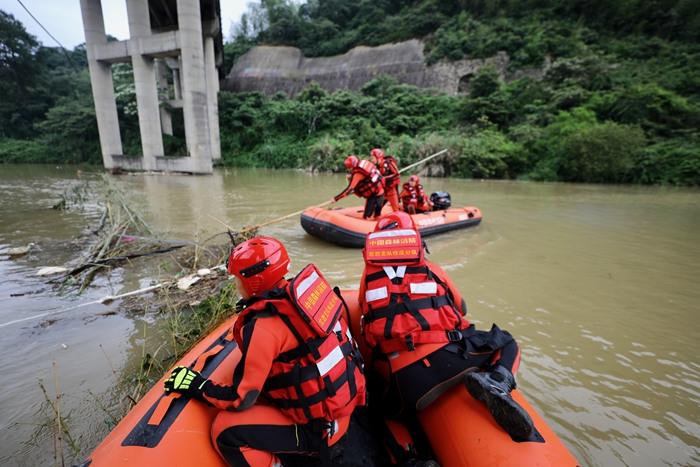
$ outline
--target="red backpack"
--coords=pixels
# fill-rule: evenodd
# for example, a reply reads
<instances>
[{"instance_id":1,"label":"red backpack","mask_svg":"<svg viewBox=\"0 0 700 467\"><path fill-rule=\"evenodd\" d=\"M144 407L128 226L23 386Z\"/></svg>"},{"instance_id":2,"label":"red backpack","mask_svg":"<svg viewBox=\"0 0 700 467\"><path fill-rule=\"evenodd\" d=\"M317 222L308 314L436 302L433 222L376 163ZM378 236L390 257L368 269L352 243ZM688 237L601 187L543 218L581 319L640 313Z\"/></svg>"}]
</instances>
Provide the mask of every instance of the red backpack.
<instances>
[{"instance_id":1,"label":"red backpack","mask_svg":"<svg viewBox=\"0 0 700 467\"><path fill-rule=\"evenodd\" d=\"M360 298L362 309L362 333L369 347L378 347L385 355L400 350L414 350L416 344L452 342L462 340L460 330L468 328L468 323L455 305L448 287L438 276L431 271L424 257L424 250L420 236L414 229L396 229L373 232L367 235L364 252L365 268L364 281L361 285Z\"/></svg>"}]
</instances>

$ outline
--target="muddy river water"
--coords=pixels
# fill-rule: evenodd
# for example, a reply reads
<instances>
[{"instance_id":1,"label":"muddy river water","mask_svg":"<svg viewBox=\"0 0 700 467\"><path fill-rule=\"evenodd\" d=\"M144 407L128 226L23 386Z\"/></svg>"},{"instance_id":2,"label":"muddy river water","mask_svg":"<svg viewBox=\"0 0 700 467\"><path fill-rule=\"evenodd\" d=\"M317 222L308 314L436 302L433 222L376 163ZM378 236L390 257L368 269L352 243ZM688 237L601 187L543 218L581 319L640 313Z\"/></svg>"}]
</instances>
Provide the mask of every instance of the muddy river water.
<instances>
[{"instance_id":1,"label":"muddy river water","mask_svg":"<svg viewBox=\"0 0 700 467\"><path fill-rule=\"evenodd\" d=\"M494 322L514 333L524 350L519 382L522 390L584 465L611 466L700 465L700 191L691 189L468 181L453 179L426 179L427 190L449 190L454 203L480 206L485 221L476 228L429 238L430 258L445 267L466 296L471 319L483 328ZM160 316L111 314L109 306L93 305L55 316L55 320L38 319L0 328L0 465L46 465L54 462L51 430L40 430L41 380L51 393L57 379L63 392L62 409L70 415L70 433L87 453L107 432L106 412L96 408L124 368L143 348L142 339L157 339ZM80 210L58 211L50 209L64 191L86 177L73 167L0 166L0 249L36 243L29 255L9 261L0 255L0 324L47 311L59 309L146 284L153 271L146 270L106 276L80 297L62 296L34 274L40 266L64 264L77 253L71 240L100 216L97 207L89 203ZM343 176L287 171L229 169L207 176L130 175L114 178L152 225L168 238L199 239L222 230L209 214L238 226L249 225L331 198L344 184ZM268 227L264 233L280 238L289 247L293 272L313 260L340 287L357 287L361 268L361 253L321 242L305 234L296 219Z\"/></svg>"}]
</instances>

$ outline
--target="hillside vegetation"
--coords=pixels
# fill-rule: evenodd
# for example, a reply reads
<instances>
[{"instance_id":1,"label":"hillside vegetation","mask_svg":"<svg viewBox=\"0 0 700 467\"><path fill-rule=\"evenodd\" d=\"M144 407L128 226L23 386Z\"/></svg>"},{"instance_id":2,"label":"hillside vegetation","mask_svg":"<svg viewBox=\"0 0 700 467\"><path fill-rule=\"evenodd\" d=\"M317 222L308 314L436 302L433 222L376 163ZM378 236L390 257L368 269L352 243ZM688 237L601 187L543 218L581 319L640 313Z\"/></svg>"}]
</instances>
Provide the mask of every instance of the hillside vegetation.
<instances>
[{"instance_id":1,"label":"hillside vegetation","mask_svg":"<svg viewBox=\"0 0 700 467\"><path fill-rule=\"evenodd\" d=\"M265 96L258 93L220 93L220 124L224 163L243 166L298 167L336 171L347 153L365 154L374 146L388 147L405 164L446 146L450 151L442 166L446 174L465 177L700 185L700 10L694 0L535 1L485 1L311 0L300 4L282 0L269 0L252 4L224 49L227 66L256 43L296 45L310 56L342 53L357 45L373 45L416 37L424 39L428 61L489 57L502 50L510 55L512 69L548 66L544 80L525 78L505 83L492 68L482 69L471 81L469 95L454 96L399 84L385 77L370 82L358 92L345 91L327 92L313 84L293 99L283 94ZM28 55L36 68L37 81L14 101L23 112L7 113L13 102L0 104L0 160L99 160L94 119L83 50L75 50L78 71L73 71L55 50L35 45ZM133 92L129 92L129 76L117 79L123 86L119 104L120 116L130 123L124 128L125 147L138 148L138 126L133 115ZM63 93L46 91L48 75L71 84ZM172 149L182 148L181 138L166 140ZM26 106L30 96L42 105ZM54 61L49 65L43 55L49 55ZM0 27L9 21L4 15Z\"/></svg>"}]
</instances>

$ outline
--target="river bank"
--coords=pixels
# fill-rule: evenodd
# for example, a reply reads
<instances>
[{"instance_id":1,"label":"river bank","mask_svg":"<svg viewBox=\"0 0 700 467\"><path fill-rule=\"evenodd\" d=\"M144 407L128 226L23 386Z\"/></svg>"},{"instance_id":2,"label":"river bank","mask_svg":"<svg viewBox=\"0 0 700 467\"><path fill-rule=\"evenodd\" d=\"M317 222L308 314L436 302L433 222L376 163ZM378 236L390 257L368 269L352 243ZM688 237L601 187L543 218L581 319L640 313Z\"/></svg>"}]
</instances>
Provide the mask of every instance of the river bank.
<instances>
[{"instance_id":1,"label":"river bank","mask_svg":"<svg viewBox=\"0 0 700 467\"><path fill-rule=\"evenodd\" d=\"M470 318L483 328L495 322L514 333L524 348L519 386L585 466L689 464L700 463L700 399L695 317L700 296L696 286L700 253L696 238L700 220L700 190L683 188L482 181L425 178L426 190L449 190L455 203L476 205L485 213L480 227L429 239L432 260L445 266L467 298ZM50 326L28 324L0 330L0 368L7 383L0 397L1 462L16 465L51 464L54 451L49 431L27 444L41 420L35 416L45 401L37 381L42 379L52 394L55 360L66 413L70 413L70 428L81 449L88 453L114 424L96 402L111 410L115 407L109 396L124 374L137 375L145 355L168 355L162 344L171 342L173 320L148 310L123 314L116 303L89 306L64 315ZM100 211L87 206L83 212L50 210L65 189L81 181L75 167L5 165L0 172L0 245L38 244L37 251L14 261L0 261L0 322L140 288L165 275L159 261L147 267L116 269L110 276L97 279L81 298L56 296L35 273L41 265L66 263L73 255L69 242L86 226L99 222ZM170 238L201 240L222 229L208 214L237 226L251 225L332 197L344 184L344 176L303 172L223 168L210 177L169 176L137 174L112 178L152 227ZM336 248L306 235L295 219L263 230L285 242L292 258L292 272L313 261L337 286L356 289L362 269L359 251Z\"/></svg>"}]
</instances>

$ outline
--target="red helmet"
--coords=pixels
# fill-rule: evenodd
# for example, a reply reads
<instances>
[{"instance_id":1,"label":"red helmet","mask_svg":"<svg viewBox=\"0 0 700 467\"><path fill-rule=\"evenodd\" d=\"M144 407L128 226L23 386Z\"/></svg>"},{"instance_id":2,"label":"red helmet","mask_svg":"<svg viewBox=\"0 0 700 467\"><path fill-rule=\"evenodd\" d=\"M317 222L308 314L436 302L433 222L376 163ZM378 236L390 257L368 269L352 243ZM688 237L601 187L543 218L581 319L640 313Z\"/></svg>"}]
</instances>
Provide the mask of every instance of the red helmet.
<instances>
[{"instance_id":1,"label":"red helmet","mask_svg":"<svg viewBox=\"0 0 700 467\"><path fill-rule=\"evenodd\" d=\"M371 150L370 155L376 158L378 160L376 161L381 161L385 158L385 154L383 150L378 148L375 148Z\"/></svg>"},{"instance_id":2,"label":"red helmet","mask_svg":"<svg viewBox=\"0 0 700 467\"><path fill-rule=\"evenodd\" d=\"M413 182L417 184L420 182L419 176L417 175L411 175L409 178L409 183Z\"/></svg>"},{"instance_id":3,"label":"red helmet","mask_svg":"<svg viewBox=\"0 0 700 467\"><path fill-rule=\"evenodd\" d=\"M258 236L241 243L232 250L227 263L228 272L238 278L245 290L251 297L271 289L289 272L290 260L284 245L273 237Z\"/></svg>"},{"instance_id":4,"label":"red helmet","mask_svg":"<svg viewBox=\"0 0 700 467\"><path fill-rule=\"evenodd\" d=\"M377 222L374 231L378 231L398 229L411 229L416 230L412 217L404 211L396 211L382 216Z\"/></svg>"},{"instance_id":5,"label":"red helmet","mask_svg":"<svg viewBox=\"0 0 700 467\"><path fill-rule=\"evenodd\" d=\"M344 167L345 165L346 169L350 170L356 167L359 163L359 158L354 155L350 155L345 159L344 163Z\"/></svg>"}]
</instances>

